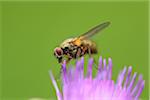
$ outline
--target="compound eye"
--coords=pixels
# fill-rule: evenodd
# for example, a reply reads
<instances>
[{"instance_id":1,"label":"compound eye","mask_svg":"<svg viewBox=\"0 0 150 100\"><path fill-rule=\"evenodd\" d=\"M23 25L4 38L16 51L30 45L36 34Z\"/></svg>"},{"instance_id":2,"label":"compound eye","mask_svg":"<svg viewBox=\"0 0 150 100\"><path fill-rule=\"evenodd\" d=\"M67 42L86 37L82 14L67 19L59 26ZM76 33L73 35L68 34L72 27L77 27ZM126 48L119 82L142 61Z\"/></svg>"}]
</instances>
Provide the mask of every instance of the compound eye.
<instances>
[{"instance_id":1,"label":"compound eye","mask_svg":"<svg viewBox=\"0 0 150 100\"><path fill-rule=\"evenodd\" d=\"M63 52L61 48L55 48L55 50L54 51L57 56L59 56L63 55Z\"/></svg>"}]
</instances>

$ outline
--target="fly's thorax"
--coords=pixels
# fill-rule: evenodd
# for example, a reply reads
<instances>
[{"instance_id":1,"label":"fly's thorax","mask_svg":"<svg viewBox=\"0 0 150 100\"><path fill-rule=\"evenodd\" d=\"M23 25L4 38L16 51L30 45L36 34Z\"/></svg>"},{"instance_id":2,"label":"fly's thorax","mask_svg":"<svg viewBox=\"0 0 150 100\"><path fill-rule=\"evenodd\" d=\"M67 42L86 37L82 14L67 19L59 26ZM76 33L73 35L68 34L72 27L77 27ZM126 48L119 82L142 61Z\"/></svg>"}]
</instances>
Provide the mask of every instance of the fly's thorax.
<instances>
[{"instance_id":1,"label":"fly's thorax","mask_svg":"<svg viewBox=\"0 0 150 100\"><path fill-rule=\"evenodd\" d=\"M62 44L59 46L63 49L64 55L65 55L69 54L73 51L74 47L73 43L72 43L74 39L75 38L71 38L64 40Z\"/></svg>"},{"instance_id":2,"label":"fly's thorax","mask_svg":"<svg viewBox=\"0 0 150 100\"><path fill-rule=\"evenodd\" d=\"M61 48L70 47L71 44L72 46L71 42L75 39L74 38L71 38L64 40L60 45Z\"/></svg>"}]
</instances>

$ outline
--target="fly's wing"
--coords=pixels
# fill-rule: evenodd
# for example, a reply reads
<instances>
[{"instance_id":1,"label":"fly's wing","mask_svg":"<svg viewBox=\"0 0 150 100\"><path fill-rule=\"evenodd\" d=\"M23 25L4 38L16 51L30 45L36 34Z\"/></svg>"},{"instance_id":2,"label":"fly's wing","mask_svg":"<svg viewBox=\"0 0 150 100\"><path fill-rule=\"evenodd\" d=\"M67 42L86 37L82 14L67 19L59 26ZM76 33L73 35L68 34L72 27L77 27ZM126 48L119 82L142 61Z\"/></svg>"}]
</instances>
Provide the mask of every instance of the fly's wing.
<instances>
[{"instance_id":1,"label":"fly's wing","mask_svg":"<svg viewBox=\"0 0 150 100\"><path fill-rule=\"evenodd\" d=\"M105 22L103 23L98 25L85 33L80 36L79 37L80 40L86 39L91 37L99 32L105 28L109 26L110 22Z\"/></svg>"},{"instance_id":2,"label":"fly's wing","mask_svg":"<svg viewBox=\"0 0 150 100\"><path fill-rule=\"evenodd\" d=\"M108 26L109 26L110 22L105 22L103 23L98 25L87 32L76 38L75 39L73 42L73 44L78 45L76 46L80 46L82 40L87 39L91 37L99 32Z\"/></svg>"}]
</instances>

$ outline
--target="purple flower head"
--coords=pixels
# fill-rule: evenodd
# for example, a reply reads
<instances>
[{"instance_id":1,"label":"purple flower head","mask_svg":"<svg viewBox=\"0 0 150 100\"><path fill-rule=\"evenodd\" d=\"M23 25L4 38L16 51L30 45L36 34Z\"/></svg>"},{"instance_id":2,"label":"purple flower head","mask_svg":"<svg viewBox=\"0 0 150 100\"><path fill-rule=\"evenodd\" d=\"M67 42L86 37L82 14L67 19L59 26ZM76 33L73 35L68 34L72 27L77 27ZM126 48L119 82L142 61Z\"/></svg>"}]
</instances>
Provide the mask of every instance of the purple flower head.
<instances>
[{"instance_id":1,"label":"purple flower head","mask_svg":"<svg viewBox=\"0 0 150 100\"><path fill-rule=\"evenodd\" d=\"M55 89L56 89L56 92L58 100L138 100L138 99L140 96L144 87L145 82L142 77L142 75L139 75L137 83L135 84L137 73L134 73L133 76L131 75L132 69L131 65L129 68L124 67L124 68L120 73L118 76L117 82L115 83L112 79L112 61L109 57L108 62L108 64L106 64L106 59L103 60L102 57L100 57L98 66L98 70L97 74L95 78L92 77L92 71L93 59L91 58L89 59L87 73L85 77L84 74L84 70L83 72L84 64L84 58L81 58L81 59L77 61L76 66L75 68L71 67L67 70L65 60L62 66L62 80L63 84L62 88L62 92L59 91L56 81L55 81L51 71L50 72L50 76Z\"/></svg>"}]
</instances>

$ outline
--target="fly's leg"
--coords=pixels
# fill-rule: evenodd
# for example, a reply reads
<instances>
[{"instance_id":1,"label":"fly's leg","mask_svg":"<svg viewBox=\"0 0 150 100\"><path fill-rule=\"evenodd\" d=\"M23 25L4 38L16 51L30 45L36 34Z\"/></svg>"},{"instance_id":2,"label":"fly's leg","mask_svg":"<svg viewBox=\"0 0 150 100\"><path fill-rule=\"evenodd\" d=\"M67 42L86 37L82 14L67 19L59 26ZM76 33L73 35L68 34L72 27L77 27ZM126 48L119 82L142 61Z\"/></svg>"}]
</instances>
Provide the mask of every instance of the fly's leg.
<instances>
[{"instance_id":1,"label":"fly's leg","mask_svg":"<svg viewBox=\"0 0 150 100\"><path fill-rule=\"evenodd\" d=\"M88 48L88 52L90 59L92 57L91 50L92 49Z\"/></svg>"},{"instance_id":2,"label":"fly's leg","mask_svg":"<svg viewBox=\"0 0 150 100\"><path fill-rule=\"evenodd\" d=\"M59 74L58 74L56 79L58 80L56 81L60 81L60 79L62 75L61 76L63 69L63 63L65 62L61 62L60 66L61 64L61 66ZM66 61L66 64L70 63L69 62L72 58L73 57L69 56L68 57Z\"/></svg>"},{"instance_id":3,"label":"fly's leg","mask_svg":"<svg viewBox=\"0 0 150 100\"><path fill-rule=\"evenodd\" d=\"M71 58L67 58L66 63L67 65L69 63L72 58L70 57Z\"/></svg>"},{"instance_id":4,"label":"fly's leg","mask_svg":"<svg viewBox=\"0 0 150 100\"><path fill-rule=\"evenodd\" d=\"M87 51L87 47L81 47L81 56L84 56L85 55Z\"/></svg>"},{"instance_id":5,"label":"fly's leg","mask_svg":"<svg viewBox=\"0 0 150 100\"><path fill-rule=\"evenodd\" d=\"M67 57L66 64L68 64L72 58L71 54L67 53Z\"/></svg>"},{"instance_id":6,"label":"fly's leg","mask_svg":"<svg viewBox=\"0 0 150 100\"><path fill-rule=\"evenodd\" d=\"M79 46L77 49L76 58L79 58L81 55L81 48Z\"/></svg>"},{"instance_id":7,"label":"fly's leg","mask_svg":"<svg viewBox=\"0 0 150 100\"><path fill-rule=\"evenodd\" d=\"M64 62L64 60L62 59L63 58L59 59L60 66L61 65L59 74L58 74L56 79L59 80L63 70L63 66L62 66ZM70 63L69 62L72 58L70 54L68 53L67 52L67 57L66 64Z\"/></svg>"},{"instance_id":8,"label":"fly's leg","mask_svg":"<svg viewBox=\"0 0 150 100\"><path fill-rule=\"evenodd\" d=\"M82 51L81 53L81 48L79 47L78 46L77 51L75 56L76 60L75 62L77 63L78 60L81 55Z\"/></svg>"},{"instance_id":9,"label":"fly's leg","mask_svg":"<svg viewBox=\"0 0 150 100\"><path fill-rule=\"evenodd\" d=\"M89 47L88 49L88 53L90 58L93 58L94 62L94 65L97 70L98 70L98 67L94 58L95 57L92 57L91 49Z\"/></svg>"}]
</instances>

